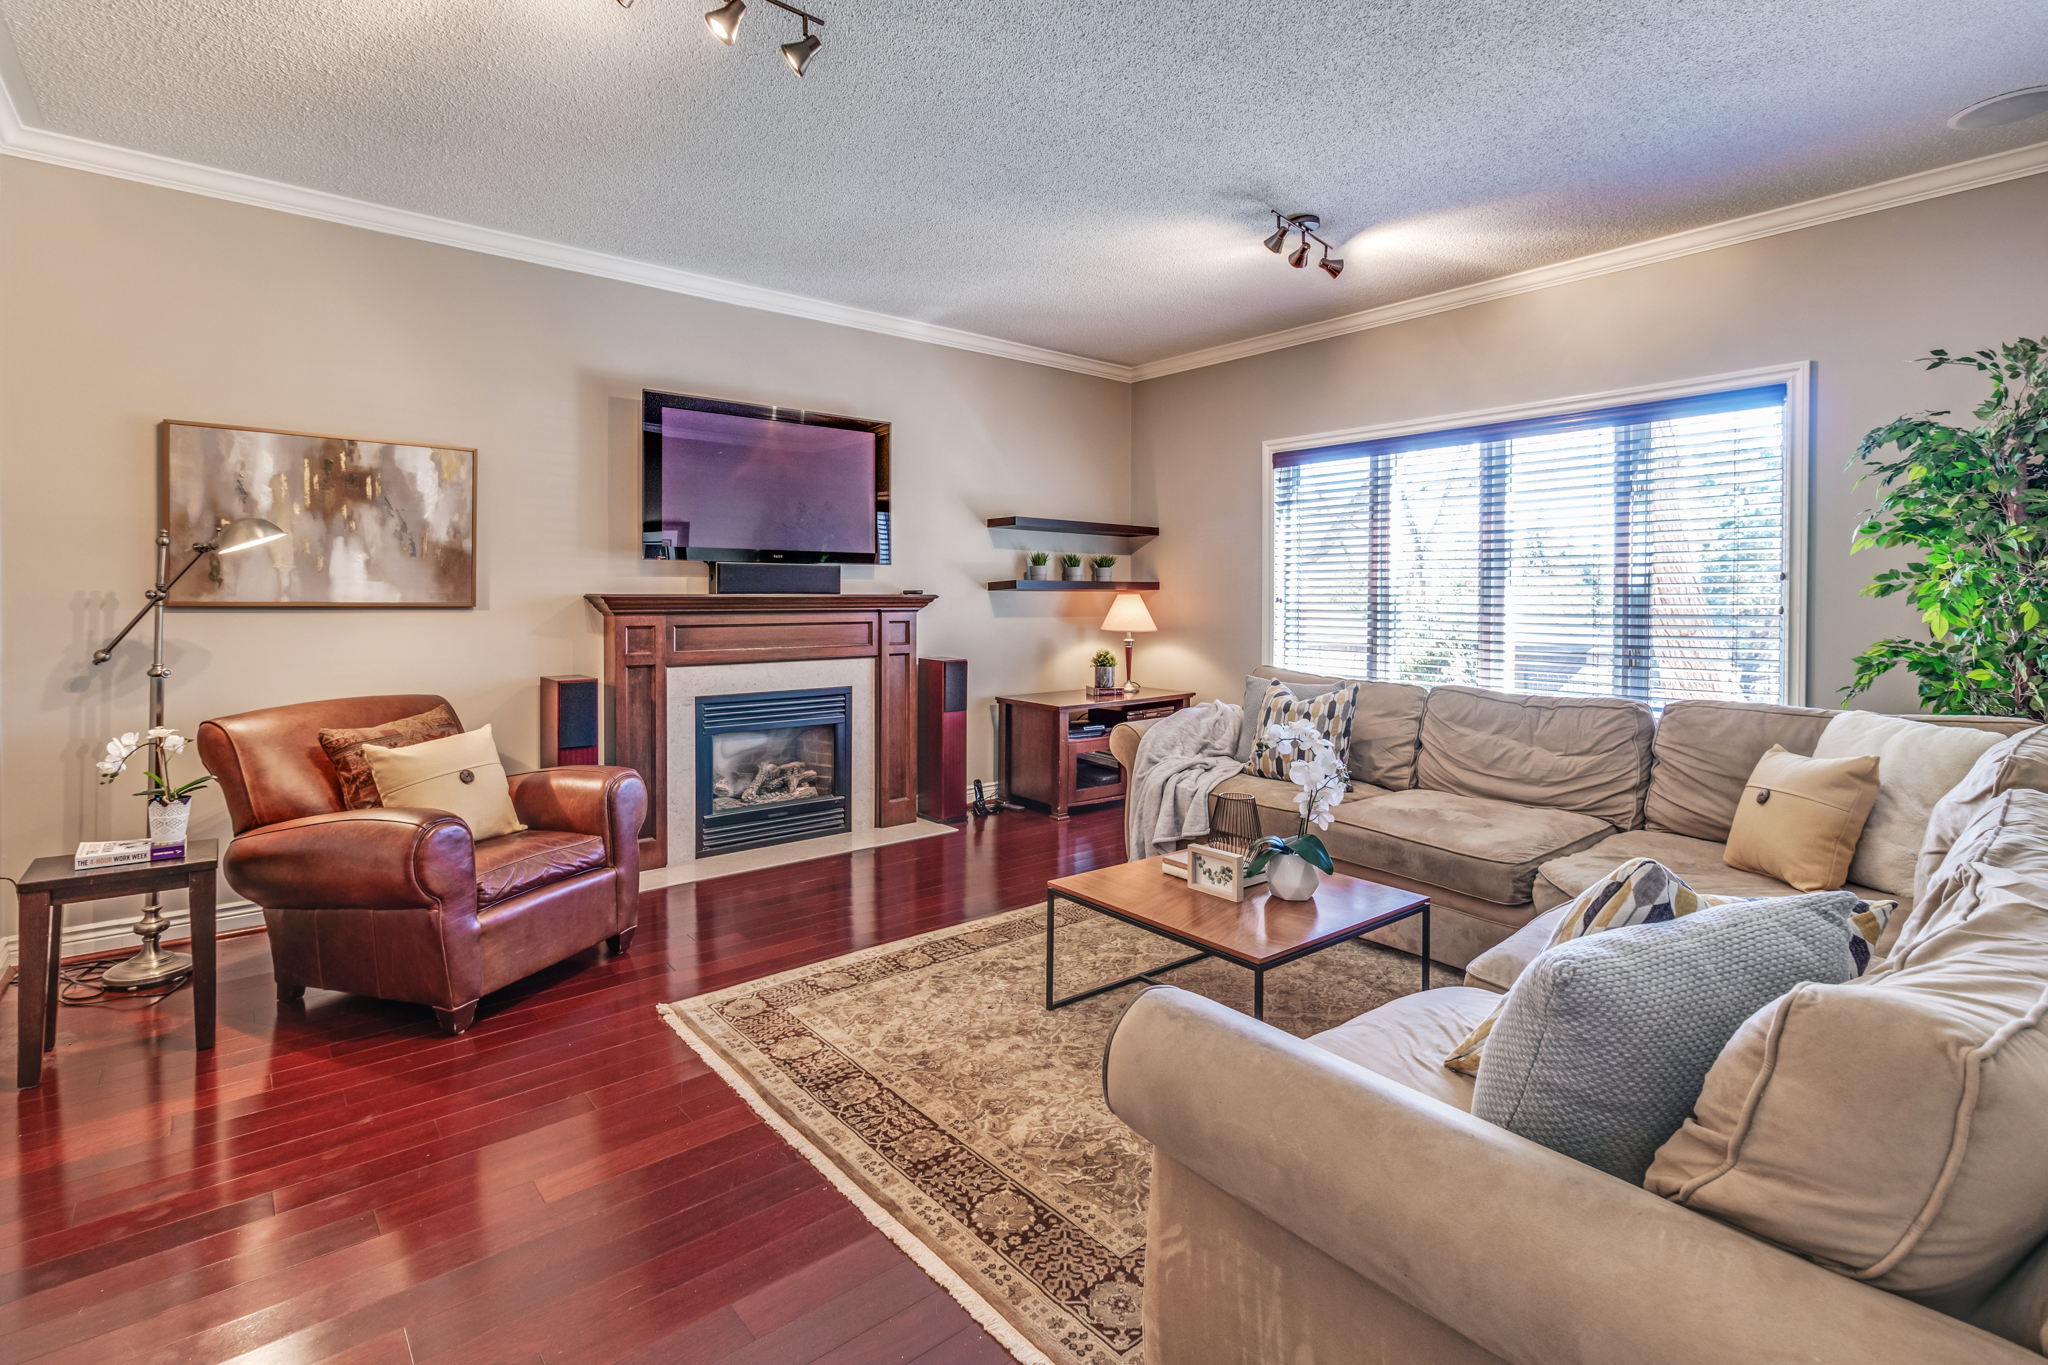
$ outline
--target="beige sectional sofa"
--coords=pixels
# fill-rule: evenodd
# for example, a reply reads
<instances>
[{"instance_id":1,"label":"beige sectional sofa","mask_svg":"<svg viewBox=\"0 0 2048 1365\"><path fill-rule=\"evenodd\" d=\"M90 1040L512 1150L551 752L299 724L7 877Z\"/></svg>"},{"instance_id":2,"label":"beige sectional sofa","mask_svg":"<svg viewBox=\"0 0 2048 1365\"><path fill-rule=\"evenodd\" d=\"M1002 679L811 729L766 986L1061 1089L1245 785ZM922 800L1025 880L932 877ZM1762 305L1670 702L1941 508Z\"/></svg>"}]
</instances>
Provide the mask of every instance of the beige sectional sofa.
<instances>
[{"instance_id":1,"label":"beige sectional sofa","mask_svg":"<svg viewBox=\"0 0 2048 1365\"><path fill-rule=\"evenodd\" d=\"M1504 991L1510 979L1483 955L1629 857L1653 856L1704 892L1784 895L1791 888L1771 878L1727 867L1721 856L1744 781L1771 744L1810 754L1836 710L1717 702L1673 702L1656 718L1645 704L1620 698L1568 698L1365 681L1349 758L1354 784L1323 837L1335 860L1364 869L1372 878L1432 896L1432 958L1470 971L1476 983ZM1240 774L1217 790L1254 796L1267 833L1294 833L1293 786ZM1113 730L1111 752L1131 771L1146 721ZM1419 922L1410 919L1375 937L1406 951L1419 951ZM1314 685L1337 679L1261 665L1255 676ZM2027 722L1973 717L1941 719L2006 734L2027 727ZM1911 901L1911 887L1852 887L1858 894Z\"/></svg>"},{"instance_id":2,"label":"beige sectional sofa","mask_svg":"<svg viewBox=\"0 0 2048 1365\"><path fill-rule=\"evenodd\" d=\"M1306 1041L1169 985L1144 990L1113 1032L1103 1075L1109 1106L1154 1146L1145 1307L1148 1365L1260 1365L1274 1361L1438 1365L1822 1365L2024 1365L2048 1347L2048 834L2048 728L1989 751L1934 810L1920 852L1917 912L1896 925L1891 957L1846 986L1802 985L1746 1022L1716 1060L1689 1120L1660 1150L1643 1187L1615 1178L1470 1115L1473 1079L1444 1070L1440 1058L1500 1001L1490 990L1456 986L1405 996ZM1695 833L1637 830L1705 855L1721 804L1678 815ZM1510 985L1542 931L1534 928L1478 961ZM1538 869L1561 892L1597 843ZM1753 739L1688 761L1733 774ZM1780 734L1804 715L1765 712L1754 727Z\"/></svg>"}]
</instances>

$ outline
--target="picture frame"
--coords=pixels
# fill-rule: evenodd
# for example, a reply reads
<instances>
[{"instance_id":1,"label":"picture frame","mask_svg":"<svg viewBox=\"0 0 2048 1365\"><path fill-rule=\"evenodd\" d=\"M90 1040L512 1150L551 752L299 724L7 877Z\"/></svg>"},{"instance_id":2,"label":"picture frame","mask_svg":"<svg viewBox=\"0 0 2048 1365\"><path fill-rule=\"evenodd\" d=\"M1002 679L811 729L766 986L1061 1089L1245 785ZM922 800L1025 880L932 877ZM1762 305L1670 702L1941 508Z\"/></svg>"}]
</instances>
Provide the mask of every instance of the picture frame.
<instances>
[{"instance_id":1,"label":"picture frame","mask_svg":"<svg viewBox=\"0 0 2048 1365\"><path fill-rule=\"evenodd\" d=\"M1245 870L1248 860L1244 855L1230 850L1197 844L1188 847L1188 884L1193 889L1231 902L1243 902L1248 890Z\"/></svg>"},{"instance_id":2,"label":"picture frame","mask_svg":"<svg viewBox=\"0 0 2048 1365\"><path fill-rule=\"evenodd\" d=\"M169 602L176 608L274 607L467 609L477 605L477 451L473 448L169 419L158 424L158 521L180 546L209 541L224 521L258 516L284 529L286 537L236 557L214 556L174 587Z\"/></svg>"}]
</instances>

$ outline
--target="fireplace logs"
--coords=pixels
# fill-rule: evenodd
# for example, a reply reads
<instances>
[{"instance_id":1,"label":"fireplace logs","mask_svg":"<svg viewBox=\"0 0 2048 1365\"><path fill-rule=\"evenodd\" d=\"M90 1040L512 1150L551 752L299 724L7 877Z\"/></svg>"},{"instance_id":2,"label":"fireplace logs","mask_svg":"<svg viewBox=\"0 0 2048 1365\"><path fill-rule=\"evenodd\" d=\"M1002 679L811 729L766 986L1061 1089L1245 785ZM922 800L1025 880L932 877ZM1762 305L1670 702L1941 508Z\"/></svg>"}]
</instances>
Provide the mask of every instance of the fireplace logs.
<instances>
[{"instance_id":1,"label":"fireplace logs","mask_svg":"<svg viewBox=\"0 0 2048 1365\"><path fill-rule=\"evenodd\" d=\"M753 776L742 789L735 793L729 780L720 779L713 782L713 809L732 809L759 803L814 797L820 794L815 783L819 771L799 760L787 762L765 762L758 765Z\"/></svg>"}]
</instances>

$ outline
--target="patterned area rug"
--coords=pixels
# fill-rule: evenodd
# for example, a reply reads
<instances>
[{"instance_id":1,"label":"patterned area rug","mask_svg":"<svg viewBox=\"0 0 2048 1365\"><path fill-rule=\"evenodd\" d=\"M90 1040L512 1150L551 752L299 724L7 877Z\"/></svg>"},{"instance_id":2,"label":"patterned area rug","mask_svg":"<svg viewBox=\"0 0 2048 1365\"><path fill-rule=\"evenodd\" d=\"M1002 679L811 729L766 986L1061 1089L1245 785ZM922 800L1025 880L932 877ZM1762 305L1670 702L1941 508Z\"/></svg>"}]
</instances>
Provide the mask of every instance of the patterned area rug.
<instances>
[{"instance_id":1,"label":"patterned area rug","mask_svg":"<svg viewBox=\"0 0 2048 1365\"><path fill-rule=\"evenodd\" d=\"M1101 1098L1101 1056L1111 1025L1137 986L1047 1013L1044 1007L1044 909L1035 905L661 1007L673 1028L1021 1361L1054 1365L1140 1365L1148 1151L1109 1111ZM1300 1037L1333 1026L1420 985L1415 958L1356 941L1335 947L1267 975L1267 1020ZM1186 951L1173 943L1064 902L1059 909L1057 987L1062 995L1174 960ZM1227 964L1203 961L1163 978L1240 1009L1250 1008L1250 974Z\"/></svg>"}]
</instances>

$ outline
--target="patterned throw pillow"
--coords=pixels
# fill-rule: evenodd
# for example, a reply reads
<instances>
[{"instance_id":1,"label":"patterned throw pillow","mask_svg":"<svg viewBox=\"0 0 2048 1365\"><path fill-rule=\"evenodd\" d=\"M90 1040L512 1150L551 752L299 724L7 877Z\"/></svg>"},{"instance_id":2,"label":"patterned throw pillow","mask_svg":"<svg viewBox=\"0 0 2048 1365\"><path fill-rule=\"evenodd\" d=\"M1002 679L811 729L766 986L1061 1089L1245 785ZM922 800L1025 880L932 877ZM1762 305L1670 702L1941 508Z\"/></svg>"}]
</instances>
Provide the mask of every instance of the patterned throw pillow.
<instances>
[{"instance_id":1,"label":"patterned throw pillow","mask_svg":"<svg viewBox=\"0 0 2048 1365\"><path fill-rule=\"evenodd\" d=\"M1571 901L1547 948L1597 932L1626 925L1660 923L1712 907L1767 898L1698 893L1669 868L1647 857L1626 861ZM1870 902L1858 900L1849 922L1854 931L1849 948L1859 975L1869 967L1872 945L1878 942L1898 902L1889 900ZM1502 1011L1498 1008L1475 1028L1443 1062L1446 1069L1476 1075L1484 1047Z\"/></svg>"},{"instance_id":2,"label":"patterned throw pillow","mask_svg":"<svg viewBox=\"0 0 2048 1365\"><path fill-rule=\"evenodd\" d=\"M1262 737L1268 726L1307 719L1333 746L1340 758L1349 752L1354 719L1362 690L1358 683L1349 683L1309 697L1298 697L1286 683L1270 682L1260 704L1255 733ZM1244 768L1248 775L1284 781L1289 780L1289 768L1296 756L1269 746L1256 749Z\"/></svg>"},{"instance_id":3,"label":"patterned throw pillow","mask_svg":"<svg viewBox=\"0 0 2048 1365\"><path fill-rule=\"evenodd\" d=\"M453 709L444 703L429 711L378 726L355 729L327 729L319 732L319 741L339 779L345 809L371 809L381 804L378 788L362 749L366 743L386 748L399 748L463 733Z\"/></svg>"}]
</instances>

